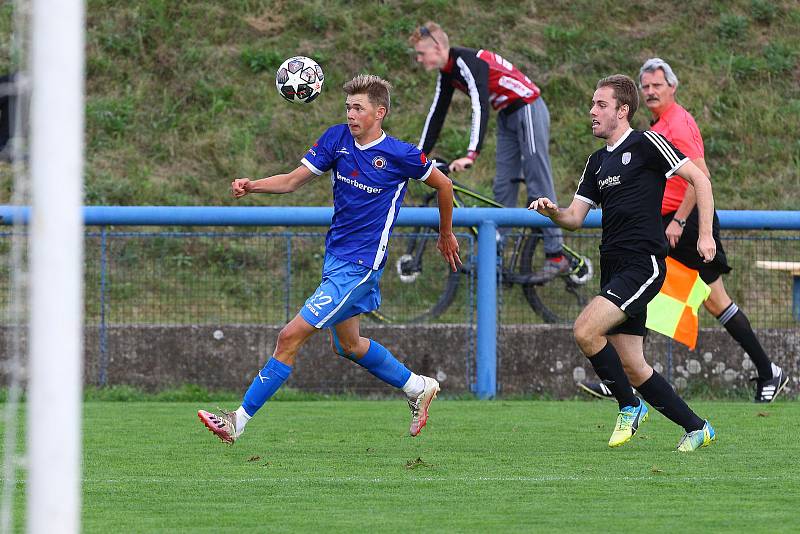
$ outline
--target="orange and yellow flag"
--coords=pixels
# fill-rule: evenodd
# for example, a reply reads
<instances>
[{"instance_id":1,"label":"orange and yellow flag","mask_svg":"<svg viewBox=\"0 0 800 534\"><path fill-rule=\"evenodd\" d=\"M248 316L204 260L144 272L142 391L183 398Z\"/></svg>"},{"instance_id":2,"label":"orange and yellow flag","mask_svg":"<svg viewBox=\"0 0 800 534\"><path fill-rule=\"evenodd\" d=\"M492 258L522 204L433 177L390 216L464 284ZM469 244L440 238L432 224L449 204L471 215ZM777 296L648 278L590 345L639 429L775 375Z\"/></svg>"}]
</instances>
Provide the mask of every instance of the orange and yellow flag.
<instances>
[{"instance_id":1,"label":"orange and yellow flag","mask_svg":"<svg viewBox=\"0 0 800 534\"><path fill-rule=\"evenodd\" d=\"M692 349L696 346L699 325L697 313L698 308L708 297L710 293L710 288L700 277L698 271L689 268L667 256L666 261L667 268L665 280L659 292L648 305L646 327L670 337Z\"/></svg>"}]
</instances>

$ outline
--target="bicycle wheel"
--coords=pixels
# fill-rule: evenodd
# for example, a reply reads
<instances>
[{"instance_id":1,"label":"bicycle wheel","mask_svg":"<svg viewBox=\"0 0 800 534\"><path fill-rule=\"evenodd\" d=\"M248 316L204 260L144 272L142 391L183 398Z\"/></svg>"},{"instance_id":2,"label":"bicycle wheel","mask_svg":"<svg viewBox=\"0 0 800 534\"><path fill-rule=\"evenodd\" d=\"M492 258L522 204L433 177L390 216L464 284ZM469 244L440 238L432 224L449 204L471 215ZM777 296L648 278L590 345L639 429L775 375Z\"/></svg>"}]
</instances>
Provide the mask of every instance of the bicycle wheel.
<instances>
[{"instance_id":1,"label":"bicycle wheel","mask_svg":"<svg viewBox=\"0 0 800 534\"><path fill-rule=\"evenodd\" d=\"M421 231L423 233L395 234L393 241L407 240L406 246L400 249L396 256L390 252L381 282L382 303L381 308L370 313L368 317L373 320L384 323L416 323L430 320L441 316L449 307L455 298L462 275L461 271L452 272L442 259L436 247L438 233Z\"/></svg>"},{"instance_id":2,"label":"bicycle wheel","mask_svg":"<svg viewBox=\"0 0 800 534\"><path fill-rule=\"evenodd\" d=\"M569 323L575 319L587 302L583 286L574 282L568 275L556 277L542 284L522 284L522 289L526 299L533 310L547 323ZM526 236L523 243L520 261L520 270L522 274L529 274L535 272L545 262L545 254L542 246L538 246L543 236L538 230Z\"/></svg>"}]
</instances>

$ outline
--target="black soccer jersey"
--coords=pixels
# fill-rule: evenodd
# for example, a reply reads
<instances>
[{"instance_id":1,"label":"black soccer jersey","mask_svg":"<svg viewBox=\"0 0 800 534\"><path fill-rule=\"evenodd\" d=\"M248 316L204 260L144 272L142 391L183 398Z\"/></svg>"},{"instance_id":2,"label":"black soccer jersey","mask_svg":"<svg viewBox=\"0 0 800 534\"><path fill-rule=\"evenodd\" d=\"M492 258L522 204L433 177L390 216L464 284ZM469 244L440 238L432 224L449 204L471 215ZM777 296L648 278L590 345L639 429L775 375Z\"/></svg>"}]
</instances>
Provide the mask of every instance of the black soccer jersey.
<instances>
[{"instance_id":1,"label":"black soccer jersey","mask_svg":"<svg viewBox=\"0 0 800 534\"><path fill-rule=\"evenodd\" d=\"M666 256L668 249L660 213L666 182L688 159L661 135L651 131L642 132L629 129L615 145L598 150L589 157L578 186L575 198L590 204L593 208L602 207L602 238L600 248L601 255L646 254L662 258Z\"/></svg>"}]
</instances>

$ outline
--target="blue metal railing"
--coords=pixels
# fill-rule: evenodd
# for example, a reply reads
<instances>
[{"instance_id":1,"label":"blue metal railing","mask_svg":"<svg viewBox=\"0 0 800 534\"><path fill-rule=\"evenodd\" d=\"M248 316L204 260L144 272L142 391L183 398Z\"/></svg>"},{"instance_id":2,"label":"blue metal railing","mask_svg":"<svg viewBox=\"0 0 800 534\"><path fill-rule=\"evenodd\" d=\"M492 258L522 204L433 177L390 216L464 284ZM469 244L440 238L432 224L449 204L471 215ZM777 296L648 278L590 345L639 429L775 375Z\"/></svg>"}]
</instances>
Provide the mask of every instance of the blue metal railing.
<instances>
[{"instance_id":1,"label":"blue metal railing","mask_svg":"<svg viewBox=\"0 0 800 534\"><path fill-rule=\"evenodd\" d=\"M213 207L171 206L88 206L83 209L85 226L121 225L126 226L326 226L330 224L333 211L328 207ZM555 226L549 219L522 208L460 208L454 211L454 225L462 227L480 226L483 221L492 220L498 226L532 227ZM723 229L800 230L800 211L719 210L718 214ZM438 225L438 214L436 208L403 207L399 215L397 224L401 226ZM14 219L26 225L30 217L30 208L4 205L0 205L0 224L11 224ZM600 228L601 210L593 210L588 214L583 228Z\"/></svg>"},{"instance_id":2,"label":"blue metal railing","mask_svg":"<svg viewBox=\"0 0 800 534\"><path fill-rule=\"evenodd\" d=\"M461 208L454 211L453 222L455 227L478 227L478 255L476 393L481 398L495 397L497 390L496 370L497 364L496 341L497 315L497 264L496 227L531 227L554 226L549 219L524 209L472 208ZM334 210L324 207L194 207L148 206L138 207L97 206L84 208L84 222L88 226L329 226ZM800 230L800 211L718 211L721 227L731 229ZM439 212L434 208L405 207L400 212L397 224L401 226L437 226ZM31 215L29 207L0 206L1 224L10 224L13 220L26 225ZM584 228L599 228L601 221L601 211L595 210L587 215ZM800 277L795 277L795 290L800 296Z\"/></svg>"}]
</instances>

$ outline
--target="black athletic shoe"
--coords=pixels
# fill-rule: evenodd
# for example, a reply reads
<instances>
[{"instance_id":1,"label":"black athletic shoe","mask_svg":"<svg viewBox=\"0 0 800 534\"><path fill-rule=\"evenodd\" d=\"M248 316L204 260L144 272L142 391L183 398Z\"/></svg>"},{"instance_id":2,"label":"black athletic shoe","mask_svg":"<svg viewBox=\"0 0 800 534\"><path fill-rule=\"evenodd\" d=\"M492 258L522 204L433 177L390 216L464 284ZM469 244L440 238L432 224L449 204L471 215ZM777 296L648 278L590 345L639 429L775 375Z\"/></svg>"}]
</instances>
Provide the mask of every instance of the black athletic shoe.
<instances>
[{"instance_id":1,"label":"black athletic shoe","mask_svg":"<svg viewBox=\"0 0 800 534\"><path fill-rule=\"evenodd\" d=\"M761 381L757 378L751 379L756 381L756 390L754 400L757 403L772 403L787 384L789 379L780 367L772 363L773 378Z\"/></svg>"},{"instance_id":2,"label":"black athletic shoe","mask_svg":"<svg viewBox=\"0 0 800 534\"><path fill-rule=\"evenodd\" d=\"M602 399L616 400L612 392L604 383L600 382L595 383L591 382L579 382L577 385L581 391L591 396ZM632 388L633 395L638 395L636 388Z\"/></svg>"},{"instance_id":3,"label":"black athletic shoe","mask_svg":"<svg viewBox=\"0 0 800 534\"><path fill-rule=\"evenodd\" d=\"M581 391L591 396L601 399L605 399L616 400L610 389L604 383L600 382L595 383L593 382L579 382L577 385Z\"/></svg>"}]
</instances>

